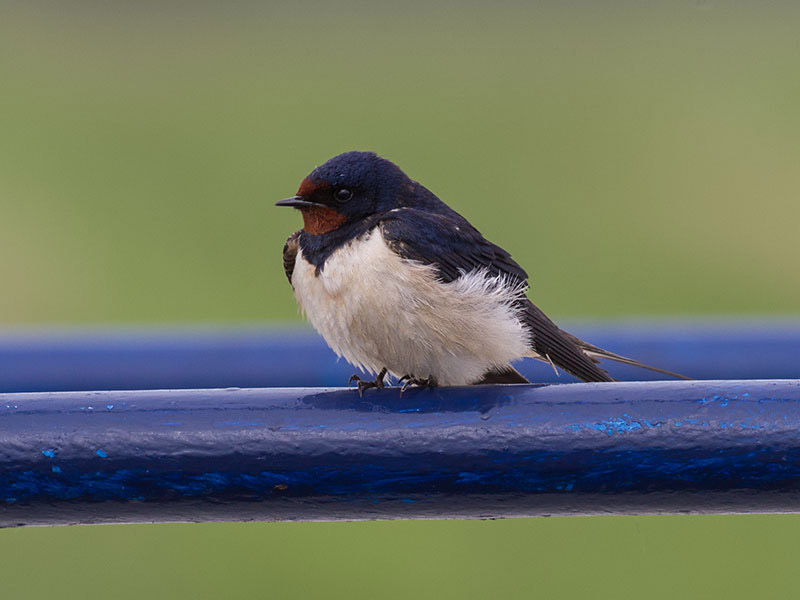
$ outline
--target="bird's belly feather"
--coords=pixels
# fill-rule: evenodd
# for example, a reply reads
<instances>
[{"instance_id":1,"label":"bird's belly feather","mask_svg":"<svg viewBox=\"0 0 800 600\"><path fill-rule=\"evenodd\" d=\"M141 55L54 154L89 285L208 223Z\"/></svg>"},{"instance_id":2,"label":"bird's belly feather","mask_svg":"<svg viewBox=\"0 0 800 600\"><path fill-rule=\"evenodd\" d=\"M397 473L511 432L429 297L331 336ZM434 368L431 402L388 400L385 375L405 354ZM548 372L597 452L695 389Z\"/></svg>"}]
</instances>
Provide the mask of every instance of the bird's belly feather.
<instances>
[{"instance_id":1,"label":"bird's belly feather","mask_svg":"<svg viewBox=\"0 0 800 600\"><path fill-rule=\"evenodd\" d=\"M504 366L513 360L529 354L529 334L520 321L513 303L524 291L503 280L478 272L469 273L452 282L444 283L437 279L433 267L402 259L387 246L378 228L335 251L326 261L323 269L317 276L314 266L304 259L300 250L297 255L292 281L298 303L303 312L335 352L354 365L376 374L384 366L395 376L410 375L423 378L433 375L440 385L463 385L476 382L491 368Z\"/></svg>"}]
</instances>

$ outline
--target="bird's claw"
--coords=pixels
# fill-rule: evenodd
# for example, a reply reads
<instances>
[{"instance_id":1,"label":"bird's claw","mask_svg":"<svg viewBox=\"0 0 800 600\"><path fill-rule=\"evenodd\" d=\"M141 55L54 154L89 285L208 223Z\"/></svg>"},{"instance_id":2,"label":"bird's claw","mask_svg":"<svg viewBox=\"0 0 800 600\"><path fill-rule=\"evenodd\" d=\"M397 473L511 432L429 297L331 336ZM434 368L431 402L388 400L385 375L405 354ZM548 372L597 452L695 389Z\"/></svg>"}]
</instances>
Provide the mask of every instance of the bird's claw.
<instances>
[{"instance_id":1,"label":"bird's claw","mask_svg":"<svg viewBox=\"0 0 800 600\"><path fill-rule=\"evenodd\" d=\"M400 391L401 395L409 386L416 386L424 388L436 387L437 383L435 377L431 375L427 378L418 378L413 375L404 375L398 380L398 384L402 384Z\"/></svg>"},{"instance_id":2,"label":"bird's claw","mask_svg":"<svg viewBox=\"0 0 800 600\"><path fill-rule=\"evenodd\" d=\"M348 381L348 387L355 381L357 385L359 396L363 397L364 390L372 388L383 389L385 386L384 379L387 373L387 369L383 368L378 374L375 379L371 381L361 379L357 374L353 374Z\"/></svg>"}]
</instances>

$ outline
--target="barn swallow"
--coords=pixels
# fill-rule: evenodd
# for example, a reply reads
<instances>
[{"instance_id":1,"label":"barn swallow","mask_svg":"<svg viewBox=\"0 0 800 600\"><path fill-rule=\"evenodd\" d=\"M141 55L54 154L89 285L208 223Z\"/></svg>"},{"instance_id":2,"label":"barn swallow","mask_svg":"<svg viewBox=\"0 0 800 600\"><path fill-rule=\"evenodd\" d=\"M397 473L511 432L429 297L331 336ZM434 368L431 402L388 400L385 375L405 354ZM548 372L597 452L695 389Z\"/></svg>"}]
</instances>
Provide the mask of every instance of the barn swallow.
<instances>
[{"instance_id":1,"label":"barn swallow","mask_svg":"<svg viewBox=\"0 0 800 600\"><path fill-rule=\"evenodd\" d=\"M371 382L354 375L360 393L371 387L383 388L387 372L406 385L435 386L530 382L510 364L521 357L532 357L559 367L586 382L614 381L598 363L599 357L678 377L682 376L600 349L560 329L526 297L528 275L505 250L484 238L476 228L421 184L409 178L397 165L373 153L352 151L334 157L312 171L301 183L296 195L275 204L300 210L304 227L290 236L283 249L283 265L301 310L334 351L356 367L377 376Z\"/></svg>"}]
</instances>

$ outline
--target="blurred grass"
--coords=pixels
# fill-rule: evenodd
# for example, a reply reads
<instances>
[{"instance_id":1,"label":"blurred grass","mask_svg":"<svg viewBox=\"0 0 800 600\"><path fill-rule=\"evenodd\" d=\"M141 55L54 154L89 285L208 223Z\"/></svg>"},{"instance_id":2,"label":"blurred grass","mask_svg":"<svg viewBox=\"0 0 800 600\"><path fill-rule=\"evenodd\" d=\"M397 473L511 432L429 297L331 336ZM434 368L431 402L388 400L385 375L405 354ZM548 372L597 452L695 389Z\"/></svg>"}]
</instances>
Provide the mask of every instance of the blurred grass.
<instances>
[{"instance_id":1,"label":"blurred grass","mask_svg":"<svg viewBox=\"0 0 800 600\"><path fill-rule=\"evenodd\" d=\"M106 3L3 2L0 18L0 325L297 320L296 309L281 269L280 248L300 219L271 203L292 193L310 168L342 150L373 149L395 161L509 250L531 272L536 302L556 317L652 314L797 313L800 288L797 242L800 180L800 5L793 3L641 2L457 3ZM275 595L294 597L545 598L709 598L788 597L795 585L790 562L800 524L796 516L547 519L485 522L143 526L0 531L0 595L11 598L75 597L230 598Z\"/></svg>"},{"instance_id":2,"label":"blurred grass","mask_svg":"<svg viewBox=\"0 0 800 600\"><path fill-rule=\"evenodd\" d=\"M602 9L592 3L490 6L481 4L403 5L199 5L195 7L87 3L34 5L7 11L0 27L0 203L1 277L0 323L195 322L298 318L289 290L282 278L279 254L285 237L298 226L298 215L272 208L272 201L291 195L306 172L332 155L348 149L374 149L392 159L471 219L486 235L506 246L531 273L536 300L554 316L706 313L797 312L800 295L796 241L800 183L800 78L799 7L687 4L671 9L618 2Z\"/></svg>"},{"instance_id":3,"label":"blurred grass","mask_svg":"<svg viewBox=\"0 0 800 600\"><path fill-rule=\"evenodd\" d=\"M655 600L727 598L771 599L795 597L796 527L788 527L791 518L747 516L679 517L591 517L459 522L438 521L355 523L211 524L144 526L105 526L1 531L0 538L4 598L48 598L73 599L242 598L430 598L439 600L473 598L523 599L538 598L643 598Z\"/></svg>"}]
</instances>

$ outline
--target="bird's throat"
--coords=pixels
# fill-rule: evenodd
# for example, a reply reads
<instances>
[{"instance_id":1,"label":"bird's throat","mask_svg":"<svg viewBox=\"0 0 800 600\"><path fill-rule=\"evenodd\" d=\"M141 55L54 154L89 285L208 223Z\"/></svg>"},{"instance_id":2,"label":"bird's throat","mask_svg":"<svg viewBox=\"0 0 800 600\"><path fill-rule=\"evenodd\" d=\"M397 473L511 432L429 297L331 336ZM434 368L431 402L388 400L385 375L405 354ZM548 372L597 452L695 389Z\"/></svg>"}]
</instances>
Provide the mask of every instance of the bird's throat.
<instances>
[{"instance_id":1,"label":"bird's throat","mask_svg":"<svg viewBox=\"0 0 800 600\"><path fill-rule=\"evenodd\" d=\"M304 222L304 229L308 234L315 235L323 234L334 230L341 226L346 220L346 217L333 209L325 206L315 206L311 207L305 207L301 209Z\"/></svg>"}]
</instances>

